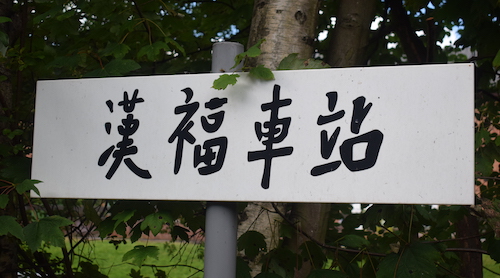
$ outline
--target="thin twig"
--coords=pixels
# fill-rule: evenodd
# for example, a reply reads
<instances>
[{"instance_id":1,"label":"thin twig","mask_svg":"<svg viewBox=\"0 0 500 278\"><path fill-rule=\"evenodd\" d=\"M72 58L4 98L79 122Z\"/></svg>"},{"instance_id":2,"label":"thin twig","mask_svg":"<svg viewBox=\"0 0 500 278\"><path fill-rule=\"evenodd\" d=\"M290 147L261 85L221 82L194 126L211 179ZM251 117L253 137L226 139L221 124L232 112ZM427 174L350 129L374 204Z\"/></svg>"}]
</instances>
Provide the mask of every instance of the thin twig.
<instances>
[{"instance_id":1,"label":"thin twig","mask_svg":"<svg viewBox=\"0 0 500 278\"><path fill-rule=\"evenodd\" d=\"M275 210L275 212L279 214L291 227L295 229L304 236L321 247L337 251L341 251L349 253L354 253L358 254L360 253L364 253L368 255L380 257L386 257L386 254L370 252L361 250L343 248L322 243L315 239L307 233L298 227L280 211L277 207L275 203L272 203L272 205ZM455 252L470 252L475 253L488 254L488 252L484 250L480 249L468 248L448 248L444 251ZM429 241L427 242L421 242L424 243L437 243L441 241ZM473 236L476 237L478 236Z\"/></svg>"},{"instance_id":2,"label":"thin twig","mask_svg":"<svg viewBox=\"0 0 500 278\"><path fill-rule=\"evenodd\" d=\"M443 269L449 273L450 274L456 277L461 278L465 278L455 273L449 269L443 266L439 263L437 263L437 266Z\"/></svg>"},{"instance_id":3,"label":"thin twig","mask_svg":"<svg viewBox=\"0 0 500 278\"><path fill-rule=\"evenodd\" d=\"M158 265L146 264L142 264L142 266L151 267L161 268L178 267L185 267L193 269L198 271L199 272L203 272L203 269L200 269L189 265L183 264L164 265ZM128 263L128 264L133 265L132 263Z\"/></svg>"},{"instance_id":4,"label":"thin twig","mask_svg":"<svg viewBox=\"0 0 500 278\"><path fill-rule=\"evenodd\" d=\"M470 252L475 253L488 254L488 252L484 250L480 249L468 248L448 248L444 251L457 252Z\"/></svg>"},{"instance_id":5,"label":"thin twig","mask_svg":"<svg viewBox=\"0 0 500 278\"><path fill-rule=\"evenodd\" d=\"M498 272L496 272L492 270L491 269L484 266L483 267L483 268L495 274L500 276L500 273Z\"/></svg>"},{"instance_id":6,"label":"thin twig","mask_svg":"<svg viewBox=\"0 0 500 278\"><path fill-rule=\"evenodd\" d=\"M500 178L496 177L476 177L476 179L492 180L500 180Z\"/></svg>"}]
</instances>

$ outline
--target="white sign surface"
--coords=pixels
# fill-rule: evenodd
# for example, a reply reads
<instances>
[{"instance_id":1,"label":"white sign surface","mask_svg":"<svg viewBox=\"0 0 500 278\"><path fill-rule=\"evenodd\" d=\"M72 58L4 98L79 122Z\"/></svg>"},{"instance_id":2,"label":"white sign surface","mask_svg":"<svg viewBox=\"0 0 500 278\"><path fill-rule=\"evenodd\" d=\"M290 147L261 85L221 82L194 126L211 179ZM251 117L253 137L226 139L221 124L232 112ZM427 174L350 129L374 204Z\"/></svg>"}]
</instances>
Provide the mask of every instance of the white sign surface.
<instances>
[{"instance_id":1,"label":"white sign surface","mask_svg":"<svg viewBox=\"0 0 500 278\"><path fill-rule=\"evenodd\" d=\"M207 74L45 81L38 82L37 92L32 178L43 181L39 186L42 197L72 198L238 201L382 203L451 204L474 204L473 91L473 65L469 64L307 70L275 72L275 81L257 81L243 74L237 84L223 91L211 89L212 83L220 74Z\"/></svg>"}]
</instances>

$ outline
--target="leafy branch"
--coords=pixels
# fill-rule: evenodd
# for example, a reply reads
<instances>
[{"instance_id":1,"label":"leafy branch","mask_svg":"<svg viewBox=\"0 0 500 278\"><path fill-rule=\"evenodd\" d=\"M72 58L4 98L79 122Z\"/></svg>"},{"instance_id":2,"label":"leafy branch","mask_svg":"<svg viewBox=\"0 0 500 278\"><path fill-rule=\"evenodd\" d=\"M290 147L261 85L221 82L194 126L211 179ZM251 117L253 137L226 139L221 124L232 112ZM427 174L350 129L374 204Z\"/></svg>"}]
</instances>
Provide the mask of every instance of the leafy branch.
<instances>
[{"instance_id":1,"label":"leafy branch","mask_svg":"<svg viewBox=\"0 0 500 278\"><path fill-rule=\"evenodd\" d=\"M242 71L248 71L250 76L258 79L265 80L274 80L274 75L270 69L261 65L256 66L258 67L249 67L243 64ZM246 58L251 57L256 57L260 55L261 53L260 45L266 40L264 39L260 39L256 44L252 46L246 51L237 55L234 59L235 63L231 69L237 68ZM226 89L228 85L236 85L237 79L241 75L234 73L230 74L225 74L221 75L218 79L214 80L212 88L219 90Z\"/></svg>"},{"instance_id":2,"label":"leafy branch","mask_svg":"<svg viewBox=\"0 0 500 278\"><path fill-rule=\"evenodd\" d=\"M312 59L302 59L298 58L298 53L292 53L283 59L276 70L289 70L312 69L330 68L330 66L323 61ZM248 71L249 75L254 78L267 81L275 79L273 72L268 68L262 65L258 65L255 67L250 67L243 64L242 71ZM260 45L266 40L262 39L245 52L238 54L235 58L235 65L230 69L234 69L248 58L261 55ZM219 90L226 89L228 85L235 85L240 75L235 73L230 74L222 74L218 79L214 80L212 88Z\"/></svg>"}]
</instances>

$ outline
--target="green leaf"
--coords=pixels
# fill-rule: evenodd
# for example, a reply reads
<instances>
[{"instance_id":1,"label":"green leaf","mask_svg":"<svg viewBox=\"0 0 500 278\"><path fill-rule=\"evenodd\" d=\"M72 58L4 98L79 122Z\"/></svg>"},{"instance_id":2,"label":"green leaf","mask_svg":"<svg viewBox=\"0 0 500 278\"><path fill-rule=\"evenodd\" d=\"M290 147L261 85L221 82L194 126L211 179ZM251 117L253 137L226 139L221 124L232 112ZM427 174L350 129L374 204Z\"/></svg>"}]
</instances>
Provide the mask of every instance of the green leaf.
<instances>
[{"instance_id":1,"label":"green leaf","mask_svg":"<svg viewBox=\"0 0 500 278\"><path fill-rule=\"evenodd\" d=\"M30 175L31 159L24 156L13 156L5 158L1 161L4 167L0 168L0 175L4 178L2 179L8 180L15 184L22 183L25 179L29 179Z\"/></svg>"},{"instance_id":2,"label":"green leaf","mask_svg":"<svg viewBox=\"0 0 500 278\"><path fill-rule=\"evenodd\" d=\"M247 262L244 261L241 257L237 257L236 262L236 277L241 278L251 278L251 271L252 271Z\"/></svg>"},{"instance_id":3,"label":"green leaf","mask_svg":"<svg viewBox=\"0 0 500 278\"><path fill-rule=\"evenodd\" d=\"M500 262L500 240L499 240L492 238L490 242L488 244L488 250L487 248L488 253L492 259L496 261L497 263Z\"/></svg>"},{"instance_id":4,"label":"green leaf","mask_svg":"<svg viewBox=\"0 0 500 278\"><path fill-rule=\"evenodd\" d=\"M178 50L180 51L183 56L186 56L186 54L185 50L181 45L171 38L169 38L169 37L165 39L166 42L172 45Z\"/></svg>"},{"instance_id":5,"label":"green leaf","mask_svg":"<svg viewBox=\"0 0 500 278\"><path fill-rule=\"evenodd\" d=\"M499 68L500 66L500 51L499 49L492 63L495 68Z\"/></svg>"},{"instance_id":6,"label":"green leaf","mask_svg":"<svg viewBox=\"0 0 500 278\"><path fill-rule=\"evenodd\" d=\"M482 146L482 145L487 144L491 141L491 137L492 137L490 133L486 128L482 128L482 129L475 133L475 147L476 149Z\"/></svg>"},{"instance_id":7,"label":"green leaf","mask_svg":"<svg viewBox=\"0 0 500 278\"><path fill-rule=\"evenodd\" d=\"M9 38L8 36L5 32L1 32L0 30L0 45L4 45L2 46L7 47L9 44ZM4 53L1 55L5 55L5 53Z\"/></svg>"},{"instance_id":8,"label":"green leaf","mask_svg":"<svg viewBox=\"0 0 500 278\"><path fill-rule=\"evenodd\" d=\"M9 196L6 194L0 194L0 209L5 209L6 207L9 202Z\"/></svg>"},{"instance_id":9,"label":"green leaf","mask_svg":"<svg viewBox=\"0 0 500 278\"><path fill-rule=\"evenodd\" d=\"M497 147L500 146L500 136L498 136L496 137L494 142Z\"/></svg>"},{"instance_id":10,"label":"green leaf","mask_svg":"<svg viewBox=\"0 0 500 278\"><path fill-rule=\"evenodd\" d=\"M300 59L296 57L298 57L298 53L292 53L283 59L280 63L277 69L278 70L291 70L310 69L314 69L329 68L330 66L322 61L313 59Z\"/></svg>"},{"instance_id":11,"label":"green leaf","mask_svg":"<svg viewBox=\"0 0 500 278\"><path fill-rule=\"evenodd\" d=\"M100 216L98 214L96 210L93 205L93 201L89 200L84 200L82 201L83 205L83 211L87 220L89 220L95 224L98 225L100 224L102 220Z\"/></svg>"},{"instance_id":12,"label":"green leaf","mask_svg":"<svg viewBox=\"0 0 500 278\"><path fill-rule=\"evenodd\" d=\"M244 250L246 255L251 259L253 259L262 251L267 251L267 245L265 241L265 236L257 231L247 231L238 238L237 246L239 251Z\"/></svg>"},{"instance_id":13,"label":"green leaf","mask_svg":"<svg viewBox=\"0 0 500 278\"><path fill-rule=\"evenodd\" d=\"M260 55L261 53L260 47L261 45L265 40L266 39L262 39L254 45L250 47L247 51L242 53L243 54L248 57L256 57Z\"/></svg>"},{"instance_id":14,"label":"green leaf","mask_svg":"<svg viewBox=\"0 0 500 278\"><path fill-rule=\"evenodd\" d=\"M141 229L141 225L135 225L130 232L130 241L133 243L137 241L141 238L143 234L148 235L149 235L149 231L150 231L148 227L145 228L147 229Z\"/></svg>"},{"instance_id":15,"label":"green leaf","mask_svg":"<svg viewBox=\"0 0 500 278\"><path fill-rule=\"evenodd\" d=\"M133 60L127 59L116 59L108 63L104 68L91 71L84 75L84 77L105 77L118 76L122 76L130 72L142 68L139 64Z\"/></svg>"},{"instance_id":16,"label":"green leaf","mask_svg":"<svg viewBox=\"0 0 500 278\"><path fill-rule=\"evenodd\" d=\"M159 269L158 268L154 274L156 278L167 278L167 273L164 271Z\"/></svg>"},{"instance_id":17,"label":"green leaf","mask_svg":"<svg viewBox=\"0 0 500 278\"><path fill-rule=\"evenodd\" d=\"M80 272L75 273L75 277L78 278L85 278L89 277L96 278L106 278L109 276L102 274L99 270L99 266L91 263L92 262L81 261L79 264L80 270L81 268Z\"/></svg>"},{"instance_id":18,"label":"green leaf","mask_svg":"<svg viewBox=\"0 0 500 278\"><path fill-rule=\"evenodd\" d=\"M131 250L127 252L123 255L122 261L124 262L130 260L132 260L132 264L139 266L141 266L145 259L148 257L155 259L158 259L159 250L158 247L154 246L149 246L137 245Z\"/></svg>"},{"instance_id":19,"label":"green leaf","mask_svg":"<svg viewBox=\"0 0 500 278\"><path fill-rule=\"evenodd\" d=\"M104 70L109 73L109 76L121 76L125 74L138 69L142 67L136 62L132 60L128 59L115 59L109 63L105 66Z\"/></svg>"},{"instance_id":20,"label":"green leaf","mask_svg":"<svg viewBox=\"0 0 500 278\"><path fill-rule=\"evenodd\" d=\"M441 258L439 253L432 244L414 243L403 249L402 253L396 254L390 254L382 260L379 266L379 270L377 273L377 278L393 277L436 277L437 271L436 262Z\"/></svg>"},{"instance_id":21,"label":"green leaf","mask_svg":"<svg viewBox=\"0 0 500 278\"><path fill-rule=\"evenodd\" d=\"M154 61L156 60L160 57L162 49L165 52L170 50L170 49L166 43L162 41L158 41L154 43L149 45L144 46L140 49L137 55L137 58L141 58L145 55L149 61Z\"/></svg>"},{"instance_id":22,"label":"green leaf","mask_svg":"<svg viewBox=\"0 0 500 278\"><path fill-rule=\"evenodd\" d=\"M11 22L13 21L9 18L8 17L0 16L0 23Z\"/></svg>"},{"instance_id":23,"label":"green leaf","mask_svg":"<svg viewBox=\"0 0 500 278\"><path fill-rule=\"evenodd\" d=\"M40 196L40 193L38 189L35 185L36 184L41 183L41 181L37 180L25 179L22 183L15 185L16 191L20 194L22 194L28 191L33 190L36 194Z\"/></svg>"},{"instance_id":24,"label":"green leaf","mask_svg":"<svg viewBox=\"0 0 500 278\"><path fill-rule=\"evenodd\" d=\"M7 76L3 75L0 75L0 82L5 81L8 79Z\"/></svg>"},{"instance_id":25,"label":"green leaf","mask_svg":"<svg viewBox=\"0 0 500 278\"><path fill-rule=\"evenodd\" d=\"M327 260L325 253L324 253L322 248L315 243L311 241L305 241L300 247L301 251L302 250L301 254L304 259L312 262L313 268L316 268L321 269Z\"/></svg>"},{"instance_id":26,"label":"green leaf","mask_svg":"<svg viewBox=\"0 0 500 278\"><path fill-rule=\"evenodd\" d=\"M141 271L140 269L136 270L135 269L131 269L130 272L129 276L132 278L145 278L142 274L141 276Z\"/></svg>"},{"instance_id":27,"label":"green leaf","mask_svg":"<svg viewBox=\"0 0 500 278\"><path fill-rule=\"evenodd\" d=\"M121 43L109 43L106 47L102 52L101 55L106 56L111 55L115 57L117 59L122 59L131 49L128 45Z\"/></svg>"},{"instance_id":28,"label":"green leaf","mask_svg":"<svg viewBox=\"0 0 500 278\"><path fill-rule=\"evenodd\" d=\"M228 85L235 85L237 81L237 78L241 76L238 74L222 74L220 77L215 80L214 80L212 88L219 90L221 90L226 89Z\"/></svg>"},{"instance_id":29,"label":"green leaf","mask_svg":"<svg viewBox=\"0 0 500 278\"><path fill-rule=\"evenodd\" d=\"M51 9L46 12L42 14L39 14L33 18L33 23L37 23L36 24L40 23L46 19L55 17L59 12L60 14L60 9L56 6L58 5L54 5ZM60 27L62 26L57 26ZM39 0L38 2L40 2Z\"/></svg>"},{"instance_id":30,"label":"green leaf","mask_svg":"<svg viewBox=\"0 0 500 278\"><path fill-rule=\"evenodd\" d=\"M134 215L136 210L125 210L121 212L120 212L113 217L112 220L116 220L116 222L113 229L116 229L119 224L127 221Z\"/></svg>"},{"instance_id":31,"label":"green leaf","mask_svg":"<svg viewBox=\"0 0 500 278\"><path fill-rule=\"evenodd\" d=\"M124 222L120 222L119 224L118 222L114 231L118 234L125 238L127 237L127 226Z\"/></svg>"},{"instance_id":32,"label":"green leaf","mask_svg":"<svg viewBox=\"0 0 500 278\"><path fill-rule=\"evenodd\" d=\"M65 247L64 235L60 228L60 227L70 225L74 222L60 216L49 216L41 219L37 222L30 223L23 229L26 241L29 247L32 251L36 251L41 245L43 241L56 247Z\"/></svg>"},{"instance_id":33,"label":"green leaf","mask_svg":"<svg viewBox=\"0 0 500 278\"><path fill-rule=\"evenodd\" d=\"M270 69L263 66L264 65L259 65L256 67L252 68L249 72L250 76L251 76L258 79L265 80L274 80L275 78L273 73Z\"/></svg>"},{"instance_id":34,"label":"green leaf","mask_svg":"<svg viewBox=\"0 0 500 278\"><path fill-rule=\"evenodd\" d=\"M256 44L252 46L245 52L243 52L237 55L236 56L234 60L235 60L235 65L231 68L234 68L238 66L246 57L256 57L260 55L261 54L260 45L266 40L264 39L260 39Z\"/></svg>"},{"instance_id":35,"label":"green leaf","mask_svg":"<svg viewBox=\"0 0 500 278\"><path fill-rule=\"evenodd\" d=\"M342 240L340 240L340 244L344 245L351 248L361 248L370 245L370 242L366 239L365 238L358 235L350 234L345 236L344 236Z\"/></svg>"},{"instance_id":36,"label":"green leaf","mask_svg":"<svg viewBox=\"0 0 500 278\"><path fill-rule=\"evenodd\" d=\"M415 205L414 207L419 215L424 219L428 221L436 222L436 219L432 212L432 210L431 206L425 205Z\"/></svg>"},{"instance_id":37,"label":"green leaf","mask_svg":"<svg viewBox=\"0 0 500 278\"><path fill-rule=\"evenodd\" d=\"M189 236L190 230L186 228L179 226L174 226L172 229L172 239L174 240L178 237L183 240L187 242L189 242Z\"/></svg>"},{"instance_id":38,"label":"green leaf","mask_svg":"<svg viewBox=\"0 0 500 278\"><path fill-rule=\"evenodd\" d=\"M4 129L3 132L3 134L7 136L9 139L13 139L15 136L22 135L24 132L23 131L19 129L14 129L16 130L12 131L9 129Z\"/></svg>"},{"instance_id":39,"label":"green leaf","mask_svg":"<svg viewBox=\"0 0 500 278\"><path fill-rule=\"evenodd\" d=\"M348 278L348 275L336 270L324 269L315 269L306 277L309 278Z\"/></svg>"},{"instance_id":40,"label":"green leaf","mask_svg":"<svg viewBox=\"0 0 500 278\"><path fill-rule=\"evenodd\" d=\"M480 173L484 176L489 176L492 172L495 159L496 158L492 157L492 153L487 150L483 149L485 148L480 148L478 152L476 152L475 159L475 171L479 172Z\"/></svg>"},{"instance_id":41,"label":"green leaf","mask_svg":"<svg viewBox=\"0 0 500 278\"><path fill-rule=\"evenodd\" d=\"M61 14L56 17L56 20L61 21L63 21L75 15L75 10L73 9L70 10L65 12Z\"/></svg>"},{"instance_id":42,"label":"green leaf","mask_svg":"<svg viewBox=\"0 0 500 278\"><path fill-rule=\"evenodd\" d=\"M99 237L102 239L106 238L105 237L113 232L115 228L115 225L116 221L114 221L110 216L99 223L97 227L97 231L99 231Z\"/></svg>"},{"instance_id":43,"label":"green leaf","mask_svg":"<svg viewBox=\"0 0 500 278\"><path fill-rule=\"evenodd\" d=\"M0 216L0 236L10 234L16 237L21 240L24 240L23 228L21 226L16 220L14 217L10 216Z\"/></svg>"},{"instance_id":44,"label":"green leaf","mask_svg":"<svg viewBox=\"0 0 500 278\"><path fill-rule=\"evenodd\" d=\"M155 237L162 229L164 224L168 223L172 223L171 218L168 214L164 213L156 212L157 213L150 214L145 217L140 226L141 230L145 230L148 226Z\"/></svg>"}]
</instances>

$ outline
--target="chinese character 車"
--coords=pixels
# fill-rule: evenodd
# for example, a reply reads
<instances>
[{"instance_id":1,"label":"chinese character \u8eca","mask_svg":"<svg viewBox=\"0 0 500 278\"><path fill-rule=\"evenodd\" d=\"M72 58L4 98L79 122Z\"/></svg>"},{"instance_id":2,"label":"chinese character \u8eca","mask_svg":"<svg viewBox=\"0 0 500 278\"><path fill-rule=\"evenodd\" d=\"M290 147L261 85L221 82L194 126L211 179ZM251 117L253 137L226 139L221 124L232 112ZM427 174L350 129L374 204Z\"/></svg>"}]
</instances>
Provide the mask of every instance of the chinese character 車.
<instances>
[{"instance_id":1,"label":"chinese character \u8eca","mask_svg":"<svg viewBox=\"0 0 500 278\"><path fill-rule=\"evenodd\" d=\"M269 110L271 114L270 116L270 120L263 123L255 122L255 132L259 141L264 137L268 139L263 140L262 143L265 147L264 150L248 152L248 160L249 162L257 160L264 159L264 171L261 183L262 188L269 189L271 164L272 158L291 155L293 151L293 147L273 148L273 145L281 142L286 138L291 122L291 117L279 118L278 115L278 110L282 107L289 106L293 100L289 99L280 99L280 85L274 85L273 94L273 99L271 102L262 104L260 109L264 112ZM268 131L264 131L265 128Z\"/></svg>"}]
</instances>

